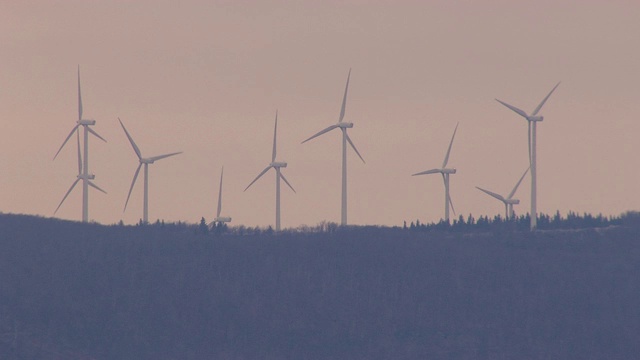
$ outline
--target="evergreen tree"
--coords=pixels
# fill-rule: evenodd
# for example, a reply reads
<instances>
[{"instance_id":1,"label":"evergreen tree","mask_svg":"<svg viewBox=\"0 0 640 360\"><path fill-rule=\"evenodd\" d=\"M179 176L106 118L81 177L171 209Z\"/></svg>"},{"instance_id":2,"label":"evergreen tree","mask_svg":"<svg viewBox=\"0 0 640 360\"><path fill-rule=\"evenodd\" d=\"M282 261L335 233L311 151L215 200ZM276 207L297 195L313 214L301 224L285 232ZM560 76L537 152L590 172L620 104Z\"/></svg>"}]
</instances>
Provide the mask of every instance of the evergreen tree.
<instances>
[{"instance_id":1,"label":"evergreen tree","mask_svg":"<svg viewBox=\"0 0 640 360\"><path fill-rule=\"evenodd\" d=\"M209 233L209 228L206 221L204 217L202 217L198 228L200 233L204 235L210 234Z\"/></svg>"}]
</instances>

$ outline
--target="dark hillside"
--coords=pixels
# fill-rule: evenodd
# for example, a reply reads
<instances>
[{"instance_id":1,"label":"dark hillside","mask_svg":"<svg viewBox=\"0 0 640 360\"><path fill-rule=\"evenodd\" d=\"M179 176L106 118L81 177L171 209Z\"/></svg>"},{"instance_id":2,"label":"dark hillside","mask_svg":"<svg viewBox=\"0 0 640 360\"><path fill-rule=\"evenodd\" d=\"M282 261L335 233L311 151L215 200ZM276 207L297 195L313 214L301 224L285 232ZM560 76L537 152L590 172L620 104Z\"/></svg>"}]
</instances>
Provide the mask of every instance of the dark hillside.
<instances>
[{"instance_id":1,"label":"dark hillside","mask_svg":"<svg viewBox=\"0 0 640 360\"><path fill-rule=\"evenodd\" d=\"M196 226L101 226L14 215L0 215L0 354L2 359L467 359L630 359L640 354L640 224L632 217L616 226L598 229L539 231L474 231L456 232L444 230L425 232L374 227L344 229L329 233L212 236L199 234Z\"/></svg>"}]
</instances>

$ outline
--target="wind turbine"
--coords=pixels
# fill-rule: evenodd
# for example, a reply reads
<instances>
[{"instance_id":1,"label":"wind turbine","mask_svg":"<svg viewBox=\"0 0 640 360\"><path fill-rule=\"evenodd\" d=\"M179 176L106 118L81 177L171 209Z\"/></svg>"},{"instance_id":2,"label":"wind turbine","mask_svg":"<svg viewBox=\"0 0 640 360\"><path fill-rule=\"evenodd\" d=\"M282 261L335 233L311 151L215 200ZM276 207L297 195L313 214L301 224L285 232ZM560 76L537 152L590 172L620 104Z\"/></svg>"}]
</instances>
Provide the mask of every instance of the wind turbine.
<instances>
[{"instance_id":1,"label":"wind turbine","mask_svg":"<svg viewBox=\"0 0 640 360\"><path fill-rule=\"evenodd\" d=\"M341 213L341 225L347 225L347 157L346 155L347 149L346 145L347 141L364 164L365 162L347 133L347 128L352 128L355 124L348 122L343 122L346 106L346 102L349 83L351 69L350 68L347 80L339 119L338 123L330 126L308 138L301 143L304 143L336 128L340 128L342 131L342 190Z\"/></svg>"},{"instance_id":2,"label":"wind turbine","mask_svg":"<svg viewBox=\"0 0 640 360\"><path fill-rule=\"evenodd\" d=\"M76 124L68 135L55 155L54 160L71 137L75 131L78 135L78 142L79 140L79 127L83 125L84 131L84 162L80 168L81 172L76 183L79 179L83 179L83 196L82 219L83 223L88 221L88 186L97 187L88 181L95 178L95 175L89 174L88 155L88 146L89 132L106 143L106 140L88 126L96 125L96 121L92 119L82 119L83 111L80 82L80 76L79 65L78 67L78 105L79 115ZM75 186L75 182L69 191Z\"/></svg>"},{"instance_id":3,"label":"wind turbine","mask_svg":"<svg viewBox=\"0 0 640 360\"><path fill-rule=\"evenodd\" d=\"M118 119L139 160L139 165L136 170L134 175L124 208L123 212L125 211L131 194L141 168L144 164L144 188L143 211L143 223L148 223L148 165L153 163L158 160L177 155L183 152L177 152L146 158L142 158L141 152L136 144L128 132L119 117Z\"/></svg>"},{"instance_id":4,"label":"wind turbine","mask_svg":"<svg viewBox=\"0 0 640 360\"><path fill-rule=\"evenodd\" d=\"M224 167L222 167L220 179L219 192L218 203L216 217L213 221L213 222L222 223L231 222L231 217L220 217L222 205L222 189L223 177Z\"/></svg>"},{"instance_id":5,"label":"wind turbine","mask_svg":"<svg viewBox=\"0 0 640 360\"><path fill-rule=\"evenodd\" d=\"M512 199L522 181L529 170L528 168L523 174L512 190L506 198L498 194L482 188L476 186L476 188L485 193L503 202L505 206L505 217L507 220L514 219L515 215L513 208L513 205L521 203L519 199Z\"/></svg>"},{"instance_id":6,"label":"wind turbine","mask_svg":"<svg viewBox=\"0 0 640 360\"><path fill-rule=\"evenodd\" d=\"M431 174L437 173L441 173L443 178L445 189L445 217L444 219L448 224L449 220L449 208L450 204L455 216L455 210L453 206L449 192L449 174L455 174L457 170L454 168L446 168L450 153L457 129L459 122L455 128L443 163L442 167L421 172L413 174L412 176Z\"/></svg>"},{"instance_id":7,"label":"wind turbine","mask_svg":"<svg viewBox=\"0 0 640 360\"><path fill-rule=\"evenodd\" d=\"M537 227L537 181L536 158L536 126L537 122L543 121L544 117L538 114L544 104L560 84L559 81L555 86L534 110L530 115L518 108L497 99L495 100L497 101L526 119L528 123L528 145L531 174L531 196L530 229L533 230Z\"/></svg>"},{"instance_id":8,"label":"wind turbine","mask_svg":"<svg viewBox=\"0 0 640 360\"><path fill-rule=\"evenodd\" d=\"M79 131L77 134L77 145L78 167L78 172L77 179L74 181L54 212L55 215L61 206L76 185L81 179L85 183L106 194L104 190L100 188L91 181L96 177L92 174L87 176L86 172L83 172L83 165L81 153L80 148L80 144Z\"/></svg>"},{"instance_id":9,"label":"wind turbine","mask_svg":"<svg viewBox=\"0 0 640 360\"><path fill-rule=\"evenodd\" d=\"M280 179L284 180L285 183L295 192L294 188L290 184L282 173L280 168L287 168L287 162L278 162L274 159L276 159L277 120L277 111L276 111L274 131L274 137L273 144L272 157L271 161L267 167L246 187L244 191L245 191L254 183L268 171L272 168L276 171L276 232L279 232L281 228L280 205ZM220 210L220 204L218 210L218 217Z\"/></svg>"}]
</instances>

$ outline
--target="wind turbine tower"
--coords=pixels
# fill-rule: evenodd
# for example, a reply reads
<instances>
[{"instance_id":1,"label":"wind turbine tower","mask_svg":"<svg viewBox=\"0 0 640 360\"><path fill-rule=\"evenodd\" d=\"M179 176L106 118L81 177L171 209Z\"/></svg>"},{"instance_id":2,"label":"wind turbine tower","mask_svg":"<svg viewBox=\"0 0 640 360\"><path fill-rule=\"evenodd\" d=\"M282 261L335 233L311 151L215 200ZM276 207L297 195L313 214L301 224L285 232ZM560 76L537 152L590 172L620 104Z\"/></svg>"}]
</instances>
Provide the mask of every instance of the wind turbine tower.
<instances>
[{"instance_id":1,"label":"wind turbine tower","mask_svg":"<svg viewBox=\"0 0 640 360\"><path fill-rule=\"evenodd\" d=\"M276 232L280 232L281 228L280 205L280 179L282 179L291 189L295 193L294 189L282 173L280 168L286 168L288 163L281 161L276 161L277 125L277 111L276 111L273 146L271 163L246 187L244 191L245 191L254 183L268 171L272 168L276 171Z\"/></svg>"},{"instance_id":2,"label":"wind turbine tower","mask_svg":"<svg viewBox=\"0 0 640 360\"><path fill-rule=\"evenodd\" d=\"M118 118L121 126L139 160L139 165L135 172L125 204L123 212L125 211L134 186L142 166L144 165L144 185L143 208L143 223L148 224L148 165L152 164L156 161L183 153L181 152L177 152L151 157L147 158L143 158L140 150L128 132L120 119Z\"/></svg>"},{"instance_id":3,"label":"wind turbine tower","mask_svg":"<svg viewBox=\"0 0 640 360\"><path fill-rule=\"evenodd\" d=\"M455 174L457 170L454 168L447 168L448 161L452 146L455 136L457 129L458 123L455 128L447 151L445 157L442 167L421 172L413 174L412 176L424 175L428 174L439 173L442 175L445 188L445 216L444 220L449 224L449 205L453 211L455 216L455 210L452 203L449 191L449 177L451 174Z\"/></svg>"},{"instance_id":4,"label":"wind turbine tower","mask_svg":"<svg viewBox=\"0 0 640 360\"><path fill-rule=\"evenodd\" d=\"M560 84L559 81L555 86L534 110L530 115L516 107L497 99L498 102L510 109L527 120L528 124L528 145L531 175L531 201L530 224L530 229L535 230L537 226L537 183L536 134L537 122L543 121L544 117L538 114L544 104Z\"/></svg>"},{"instance_id":5,"label":"wind turbine tower","mask_svg":"<svg viewBox=\"0 0 640 360\"><path fill-rule=\"evenodd\" d=\"M301 143L304 143L336 128L340 128L342 132L342 187L341 210L341 225L343 226L347 225L347 142L351 146L363 163L365 163L363 158L348 135L346 130L349 128L353 128L354 124L349 122L343 122L346 108L346 104L349 82L351 69L350 68L347 80L340 114L338 123L330 126L324 129L305 140Z\"/></svg>"},{"instance_id":6,"label":"wind turbine tower","mask_svg":"<svg viewBox=\"0 0 640 360\"><path fill-rule=\"evenodd\" d=\"M76 124L68 135L55 155L54 160L71 137L75 131L79 137L79 127L83 126L84 154L83 163L81 167L81 174L78 175L78 179L69 190L58 207L58 209L66 197L76 184L79 179L83 180L83 192L82 221L87 223L89 218L88 211L88 187L91 186L103 192L105 192L90 181L94 179L95 175L89 173L89 161L88 163L89 153L88 146L89 132L106 143L106 140L88 126L96 125L96 121L92 119L82 119L83 111L80 81L80 71L78 65L78 105L79 115Z\"/></svg>"}]
</instances>

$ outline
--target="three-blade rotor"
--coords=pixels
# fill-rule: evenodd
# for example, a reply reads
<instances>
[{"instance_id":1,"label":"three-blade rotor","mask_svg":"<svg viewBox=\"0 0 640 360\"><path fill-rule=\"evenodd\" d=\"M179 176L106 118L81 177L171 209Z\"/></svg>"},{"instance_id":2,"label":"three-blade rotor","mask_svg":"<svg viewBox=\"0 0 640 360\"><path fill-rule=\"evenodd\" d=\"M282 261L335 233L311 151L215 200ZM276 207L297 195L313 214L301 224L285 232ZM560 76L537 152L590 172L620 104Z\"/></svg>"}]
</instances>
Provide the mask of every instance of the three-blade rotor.
<instances>
[{"instance_id":1,"label":"three-blade rotor","mask_svg":"<svg viewBox=\"0 0 640 360\"><path fill-rule=\"evenodd\" d=\"M441 173L444 175L446 173L455 173L455 169L447 169L446 167L448 163L452 147L459 123L457 123L455 128L446 153L445 156L442 167L440 168L432 169L413 174L411 175L413 176L424 175L428 174ZM449 171L452 170L454 171Z\"/></svg>"},{"instance_id":2,"label":"three-blade rotor","mask_svg":"<svg viewBox=\"0 0 640 360\"><path fill-rule=\"evenodd\" d=\"M531 156L532 148L532 127L531 123L534 121L541 121L543 117L539 117L538 114L541 109L552 94L560 84L562 82L558 82L533 111L530 116L524 111L514 106L502 101L498 99L494 99L498 102L513 111L517 114L523 117L528 123L528 143L529 161L531 166L532 158L532 154Z\"/></svg>"},{"instance_id":3,"label":"three-blade rotor","mask_svg":"<svg viewBox=\"0 0 640 360\"><path fill-rule=\"evenodd\" d=\"M494 192L476 186L477 189L507 204L508 200L512 200L518 188L522 182L528 172L530 168L527 168L519 180L511 191L507 196L506 198L503 196Z\"/></svg>"},{"instance_id":4,"label":"three-blade rotor","mask_svg":"<svg viewBox=\"0 0 640 360\"><path fill-rule=\"evenodd\" d=\"M412 176L416 176L423 175L440 173L442 176L445 188L446 200L450 206L455 216L455 209L450 196L448 188L448 178L450 174L455 174L457 169L450 169L446 167L448 163L452 147L455 137L459 123L457 123L455 128L451 139L441 168L432 169L412 174ZM445 209L445 213L448 214L446 210Z\"/></svg>"},{"instance_id":5,"label":"three-blade rotor","mask_svg":"<svg viewBox=\"0 0 640 360\"><path fill-rule=\"evenodd\" d=\"M347 128L353 127L353 123L344 123L343 121L346 111L346 106L350 77L351 69L349 69L348 77L347 79L340 112L339 119L338 123L330 126L318 132L300 143L303 144L311 140L332 130L337 128L341 128L343 132L343 136L364 164L366 163L364 159L359 152L347 132Z\"/></svg>"},{"instance_id":6,"label":"three-blade rotor","mask_svg":"<svg viewBox=\"0 0 640 360\"><path fill-rule=\"evenodd\" d=\"M84 126L86 130L98 138L105 142L107 141L90 127L89 128L90 124L95 124L94 120L82 120L83 110L82 99L81 95L80 76L80 71L78 65L78 118L77 123L72 129L69 133L56 153L53 159L55 160L62 149L71 137L75 131L77 133L79 126Z\"/></svg>"},{"instance_id":7,"label":"three-blade rotor","mask_svg":"<svg viewBox=\"0 0 640 360\"><path fill-rule=\"evenodd\" d=\"M245 191L251 187L254 183L272 168L277 171L280 177L289 187L295 194L295 190L282 173L279 169L288 165L284 162L276 162L277 146L277 118L278 112L276 111L274 130L273 146L271 163L263 170L256 177L244 190Z\"/></svg>"},{"instance_id":8,"label":"three-blade rotor","mask_svg":"<svg viewBox=\"0 0 640 360\"><path fill-rule=\"evenodd\" d=\"M140 171L143 165L153 164L155 161L159 160L176 155L183 153L181 152L177 152L156 156L147 158L143 158L141 152L139 148L133 139L120 119L119 117L118 120L126 135L139 161L139 164L134 174L132 181L124 207L123 212L126 211L127 206L133 189Z\"/></svg>"}]
</instances>

